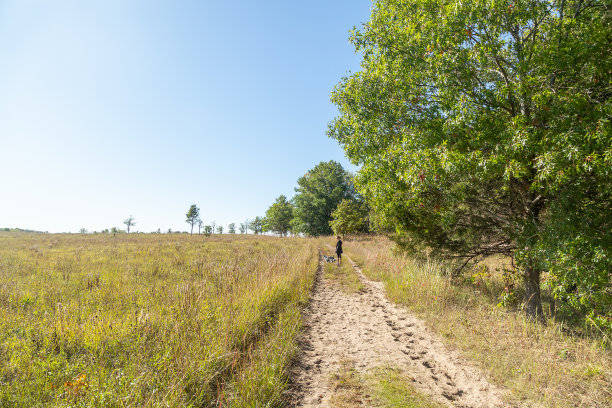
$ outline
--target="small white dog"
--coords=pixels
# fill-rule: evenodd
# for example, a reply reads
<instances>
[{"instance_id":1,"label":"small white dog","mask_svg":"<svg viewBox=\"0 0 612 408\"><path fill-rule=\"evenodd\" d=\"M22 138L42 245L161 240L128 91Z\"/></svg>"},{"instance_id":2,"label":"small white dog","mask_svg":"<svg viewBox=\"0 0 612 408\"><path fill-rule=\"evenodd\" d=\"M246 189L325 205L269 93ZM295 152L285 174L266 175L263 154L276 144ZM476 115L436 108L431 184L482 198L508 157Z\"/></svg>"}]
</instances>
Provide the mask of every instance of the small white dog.
<instances>
[{"instance_id":1,"label":"small white dog","mask_svg":"<svg viewBox=\"0 0 612 408\"><path fill-rule=\"evenodd\" d=\"M336 261L335 257L331 256L327 256L323 255L324 260L329 263L334 263Z\"/></svg>"}]
</instances>

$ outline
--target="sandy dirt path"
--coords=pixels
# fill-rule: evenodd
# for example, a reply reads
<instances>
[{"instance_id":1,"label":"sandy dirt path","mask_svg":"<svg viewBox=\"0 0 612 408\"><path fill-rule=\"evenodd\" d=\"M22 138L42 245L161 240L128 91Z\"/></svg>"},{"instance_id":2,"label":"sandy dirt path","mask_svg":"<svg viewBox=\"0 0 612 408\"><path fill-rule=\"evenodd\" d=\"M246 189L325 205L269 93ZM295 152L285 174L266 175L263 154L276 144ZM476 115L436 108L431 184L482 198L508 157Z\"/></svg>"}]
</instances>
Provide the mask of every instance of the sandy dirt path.
<instances>
[{"instance_id":1,"label":"sandy dirt path","mask_svg":"<svg viewBox=\"0 0 612 408\"><path fill-rule=\"evenodd\" d=\"M293 370L292 389L290 395L291 407L330 407L330 399L334 393L331 377L340 370L341 362L348 359L355 362L355 369L364 373L374 368L389 365L402 368L413 378L413 384L417 390L450 407L484 407L489 408L508 407L502 401L503 391L489 383L483 376L456 353L447 349L435 334L429 331L421 320L387 300L382 283L368 280L357 266L347 256L342 259L351 263L365 288L358 293L345 293L332 283L326 281L323 275L324 263L320 266L311 302L306 314L306 329L301 341L303 353ZM359 406L369 406L366 401Z\"/></svg>"}]
</instances>

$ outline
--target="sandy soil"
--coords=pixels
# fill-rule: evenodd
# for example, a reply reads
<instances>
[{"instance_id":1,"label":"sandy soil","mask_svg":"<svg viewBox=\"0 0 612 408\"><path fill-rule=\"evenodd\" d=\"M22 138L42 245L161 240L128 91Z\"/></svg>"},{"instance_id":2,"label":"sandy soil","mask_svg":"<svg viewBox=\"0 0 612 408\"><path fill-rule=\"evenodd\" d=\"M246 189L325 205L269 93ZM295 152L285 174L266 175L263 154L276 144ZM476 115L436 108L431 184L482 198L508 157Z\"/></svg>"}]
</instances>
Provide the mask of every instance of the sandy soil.
<instances>
[{"instance_id":1,"label":"sandy soil","mask_svg":"<svg viewBox=\"0 0 612 408\"><path fill-rule=\"evenodd\" d=\"M339 370L341 362L349 359L356 362L355 368L362 373L379 366L403 367L412 378L415 388L449 407L485 407L490 408L507 407L502 401L503 391L489 383L478 370L472 367L455 352L447 350L438 337L427 329L422 321L386 299L382 283L368 280L348 257L343 257L344 262L350 261L366 289L358 293L346 294L335 285L326 281L322 275L323 263L319 271L312 298L306 316L306 329L301 342L303 352L293 370L292 388L290 395L291 407L329 407L334 390L330 380Z\"/></svg>"}]
</instances>

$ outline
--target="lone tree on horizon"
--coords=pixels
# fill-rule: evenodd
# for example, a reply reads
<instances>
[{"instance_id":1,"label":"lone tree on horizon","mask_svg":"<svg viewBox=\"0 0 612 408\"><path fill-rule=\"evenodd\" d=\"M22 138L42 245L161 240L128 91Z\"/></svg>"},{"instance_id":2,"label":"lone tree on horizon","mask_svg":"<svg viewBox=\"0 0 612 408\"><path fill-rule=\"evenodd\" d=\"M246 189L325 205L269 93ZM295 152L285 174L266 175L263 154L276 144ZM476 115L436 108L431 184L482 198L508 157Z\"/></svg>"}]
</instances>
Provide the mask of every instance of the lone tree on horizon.
<instances>
[{"instance_id":1,"label":"lone tree on horizon","mask_svg":"<svg viewBox=\"0 0 612 408\"><path fill-rule=\"evenodd\" d=\"M133 215L130 215L128 218L123 221L123 222L127 227L127 232L129 235L130 229L130 227L136 225L135 219Z\"/></svg>"},{"instance_id":2,"label":"lone tree on horizon","mask_svg":"<svg viewBox=\"0 0 612 408\"><path fill-rule=\"evenodd\" d=\"M200 211L196 204L192 204L188 211L186 215L186 222L191 225L191 236L193 233L193 229L194 225L198 223L199 219L199 213Z\"/></svg>"}]
</instances>

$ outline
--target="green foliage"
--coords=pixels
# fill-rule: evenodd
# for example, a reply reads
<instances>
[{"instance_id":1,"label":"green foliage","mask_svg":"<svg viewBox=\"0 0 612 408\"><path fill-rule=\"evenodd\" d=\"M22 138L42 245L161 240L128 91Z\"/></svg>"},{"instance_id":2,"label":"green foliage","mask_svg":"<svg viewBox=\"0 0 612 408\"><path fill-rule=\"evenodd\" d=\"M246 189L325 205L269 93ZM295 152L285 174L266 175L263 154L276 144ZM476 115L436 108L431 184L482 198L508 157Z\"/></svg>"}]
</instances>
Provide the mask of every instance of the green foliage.
<instances>
[{"instance_id":1,"label":"green foliage","mask_svg":"<svg viewBox=\"0 0 612 408\"><path fill-rule=\"evenodd\" d=\"M527 312L540 314L539 287L540 271L551 271L556 291L609 323L612 306L609 272L612 268L612 139L610 121L612 114L610 75L612 60L609 37L611 9L609 3L598 1L480 1L380 0L375 3L370 21L352 35L352 42L363 55L362 70L342 80L331 96L341 113L330 125L329 135L339 141L354 164L361 165L355 184L375 211L396 227L396 237L403 247L416 252L428 247L441 256L463 256L467 261L498 252L514 257L525 278Z\"/></svg>"},{"instance_id":2,"label":"green foliage","mask_svg":"<svg viewBox=\"0 0 612 408\"><path fill-rule=\"evenodd\" d=\"M368 217L369 224L368 226L371 231L379 234L388 235L392 234L395 230L395 226L390 218L384 216L376 212L374 209L370 208L370 211Z\"/></svg>"},{"instance_id":3,"label":"green foliage","mask_svg":"<svg viewBox=\"0 0 612 408\"><path fill-rule=\"evenodd\" d=\"M132 226L136 225L135 219L132 214L128 218L123 221L127 228L127 233L129 233Z\"/></svg>"},{"instance_id":4,"label":"green foliage","mask_svg":"<svg viewBox=\"0 0 612 408\"><path fill-rule=\"evenodd\" d=\"M253 231L254 234L258 234L262 232L263 232L263 228L265 221L265 219L261 217L257 216L256 216L254 220L253 220L248 224L248 228Z\"/></svg>"},{"instance_id":5,"label":"green foliage","mask_svg":"<svg viewBox=\"0 0 612 408\"><path fill-rule=\"evenodd\" d=\"M293 198L294 206L294 218L292 222L292 229L296 232L314 236L327 235L333 233L329 224L331 220L331 214L342 200L354 198L356 194L352 182L351 175L338 163L334 161L320 163L298 180L298 186L295 190L297 195Z\"/></svg>"},{"instance_id":6,"label":"green foliage","mask_svg":"<svg viewBox=\"0 0 612 408\"><path fill-rule=\"evenodd\" d=\"M329 224L336 235L363 233L368 231L368 223L369 209L363 201L344 199L340 203L332 213L332 220Z\"/></svg>"},{"instance_id":7,"label":"green foliage","mask_svg":"<svg viewBox=\"0 0 612 408\"><path fill-rule=\"evenodd\" d=\"M199 216L200 212L200 209L195 205L197 204L192 204L186 214L186 221L191 227L191 234L193 234L193 228L196 223L197 225L200 220Z\"/></svg>"},{"instance_id":8,"label":"green foliage","mask_svg":"<svg viewBox=\"0 0 612 408\"><path fill-rule=\"evenodd\" d=\"M281 195L276 200L269 208L266 212L264 229L281 235L285 236L291 227L291 222L293 218L293 206L287 199L285 195Z\"/></svg>"},{"instance_id":9,"label":"green foliage","mask_svg":"<svg viewBox=\"0 0 612 408\"><path fill-rule=\"evenodd\" d=\"M231 234L235 234L236 232L236 224L234 223L230 223L228 226L228 233Z\"/></svg>"}]
</instances>

